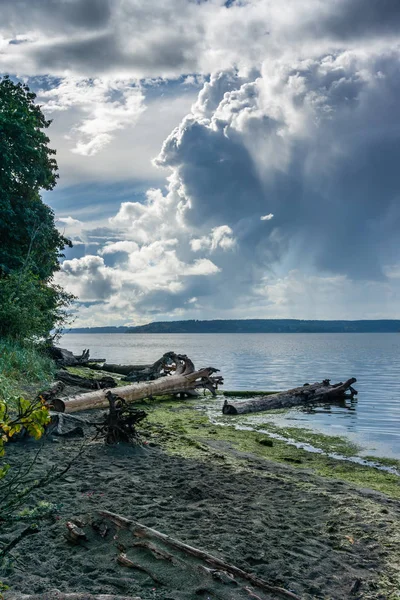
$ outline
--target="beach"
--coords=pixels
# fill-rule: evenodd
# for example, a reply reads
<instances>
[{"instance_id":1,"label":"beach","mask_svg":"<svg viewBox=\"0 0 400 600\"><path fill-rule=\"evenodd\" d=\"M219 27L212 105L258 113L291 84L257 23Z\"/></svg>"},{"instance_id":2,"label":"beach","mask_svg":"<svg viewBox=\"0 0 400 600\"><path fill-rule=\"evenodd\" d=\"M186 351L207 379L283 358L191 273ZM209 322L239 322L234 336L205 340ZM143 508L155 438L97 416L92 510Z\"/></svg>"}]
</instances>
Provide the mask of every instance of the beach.
<instances>
[{"instance_id":1,"label":"beach","mask_svg":"<svg viewBox=\"0 0 400 600\"><path fill-rule=\"evenodd\" d=\"M113 529L103 539L92 526L99 520L99 511L108 510L136 521L213 555L258 577L272 586L282 587L303 599L339 600L351 598L385 600L398 598L399 564L400 487L396 476L370 468L319 457L254 432L243 432L211 423L202 409L201 400L167 401L143 404L148 416L140 428L141 442L140 446L120 445L112 447L85 437L83 450L81 437L67 439L50 436L44 442L34 471L42 474L55 464L61 469L78 453L68 472L42 490L36 490L30 503L44 501L52 504L49 516L40 522L40 532L22 541L15 552L19 564L1 576L12 589L5 598L17 598L16 593L44 593L56 589L61 591L128 595L146 600L237 599L256 597L266 600L277 597L239 579L236 583L219 581L200 570L196 561L178 553L171 563L135 545L135 540L130 533L123 533L123 548L127 556L147 570L128 568L117 562L122 533L116 535ZM12 463L37 453L37 442L11 444L7 454ZM75 546L66 540L66 523L75 519L82 525L88 540ZM87 411L83 416L92 420L99 420L99 411Z\"/></svg>"}]
</instances>

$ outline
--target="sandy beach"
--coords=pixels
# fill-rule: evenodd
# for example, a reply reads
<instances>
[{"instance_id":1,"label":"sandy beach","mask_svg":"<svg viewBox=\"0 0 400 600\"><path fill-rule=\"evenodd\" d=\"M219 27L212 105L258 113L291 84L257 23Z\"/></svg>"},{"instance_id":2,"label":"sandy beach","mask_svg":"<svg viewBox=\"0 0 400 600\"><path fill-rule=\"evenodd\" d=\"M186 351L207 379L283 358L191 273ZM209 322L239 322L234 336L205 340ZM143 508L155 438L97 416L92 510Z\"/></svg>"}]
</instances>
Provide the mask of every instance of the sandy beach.
<instances>
[{"instance_id":1,"label":"sandy beach","mask_svg":"<svg viewBox=\"0 0 400 600\"><path fill-rule=\"evenodd\" d=\"M108 510L135 520L202 550L257 576L272 585L282 587L304 599L339 600L351 598L385 600L398 598L400 504L396 496L396 482L393 475L380 473L379 477L388 479L388 494L346 482L340 474L340 461L332 461L331 477L319 476L304 452L300 458L282 444L281 458L270 460L278 442L257 443L256 433L249 435L249 447L245 446L239 432L210 424L195 401L186 403L174 401L148 405L149 416L141 430L142 446L121 445L107 448L102 441L85 440L85 449L66 474L35 494L31 503L43 501L53 504L50 516L40 522L40 533L23 540L14 553L18 560L1 577L12 589L5 598L16 598L15 593L47 593L54 589L61 591L128 595L146 600L232 599L259 598L266 600L277 597L243 581L219 581L199 569L199 562L175 552L173 561L163 560L139 545L130 532L117 532L110 524L105 538L98 534L99 510ZM82 438L65 439L50 436L45 441L35 468L41 474L55 464L61 469L81 448ZM37 452L37 442L10 445L8 456L12 463ZM83 544L74 545L66 540L66 522L76 519L88 538ZM116 562L121 550L144 569L128 568ZM87 411L83 416L97 420L99 411Z\"/></svg>"}]
</instances>

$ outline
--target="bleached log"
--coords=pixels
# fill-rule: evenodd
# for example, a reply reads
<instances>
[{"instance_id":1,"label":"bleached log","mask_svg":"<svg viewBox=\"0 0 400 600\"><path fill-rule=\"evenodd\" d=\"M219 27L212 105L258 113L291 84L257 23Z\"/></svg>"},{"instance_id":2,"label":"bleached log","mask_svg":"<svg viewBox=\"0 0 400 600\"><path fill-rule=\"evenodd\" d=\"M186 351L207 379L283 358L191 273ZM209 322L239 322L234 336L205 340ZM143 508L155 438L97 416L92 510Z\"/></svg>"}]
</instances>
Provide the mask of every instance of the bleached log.
<instances>
[{"instance_id":1,"label":"bleached log","mask_svg":"<svg viewBox=\"0 0 400 600\"><path fill-rule=\"evenodd\" d=\"M296 388L275 394L257 397L252 399L240 402L233 402L225 400L222 411L226 415L234 415L266 411L277 409L285 409L297 406L301 406L317 404L328 404L344 400L347 398L352 398L357 392L351 385L356 382L356 378L352 378L343 383L330 385L330 381L326 380L309 385L309 384Z\"/></svg>"},{"instance_id":2,"label":"bleached log","mask_svg":"<svg viewBox=\"0 0 400 600\"><path fill-rule=\"evenodd\" d=\"M128 403L163 395L186 394L190 395L198 389L208 389L214 396L219 385L223 384L223 377L213 375L219 370L211 367L195 371L192 361L186 355L172 355L176 366L174 374L159 378L153 381L136 383L122 387L113 388L108 391L122 398ZM109 407L106 390L97 390L87 393L68 397L63 401L66 414L93 408Z\"/></svg>"}]
</instances>

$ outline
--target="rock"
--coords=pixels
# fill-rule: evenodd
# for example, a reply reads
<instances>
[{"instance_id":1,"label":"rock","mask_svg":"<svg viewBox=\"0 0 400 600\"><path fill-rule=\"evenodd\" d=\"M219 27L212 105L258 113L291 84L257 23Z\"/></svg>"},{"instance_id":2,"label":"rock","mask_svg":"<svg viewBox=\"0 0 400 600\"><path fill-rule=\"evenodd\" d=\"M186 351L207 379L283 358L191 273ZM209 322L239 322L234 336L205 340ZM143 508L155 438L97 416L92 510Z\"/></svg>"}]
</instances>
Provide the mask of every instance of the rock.
<instances>
[{"instance_id":1,"label":"rock","mask_svg":"<svg viewBox=\"0 0 400 600\"><path fill-rule=\"evenodd\" d=\"M257 440L259 444L265 446L269 447L273 447L273 441L268 438L261 438Z\"/></svg>"}]
</instances>

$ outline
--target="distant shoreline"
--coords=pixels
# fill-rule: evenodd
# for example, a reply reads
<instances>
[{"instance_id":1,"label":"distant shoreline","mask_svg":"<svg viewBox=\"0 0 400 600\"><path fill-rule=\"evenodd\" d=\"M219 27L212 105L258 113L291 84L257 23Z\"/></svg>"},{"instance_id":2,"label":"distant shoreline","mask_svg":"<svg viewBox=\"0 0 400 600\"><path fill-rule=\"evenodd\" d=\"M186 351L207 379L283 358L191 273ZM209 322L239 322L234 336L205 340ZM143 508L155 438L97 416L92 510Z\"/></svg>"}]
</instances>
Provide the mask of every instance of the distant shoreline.
<instances>
[{"instance_id":1,"label":"distant shoreline","mask_svg":"<svg viewBox=\"0 0 400 600\"><path fill-rule=\"evenodd\" d=\"M115 333L126 334L201 334L218 334L285 333L400 333L400 320L355 320L351 321L341 320L326 321L322 320L274 319L254 319L252 320L211 320L205 321L195 320L163 322L155 322L134 327L122 326L110 326L86 328L73 328L63 333L96 334Z\"/></svg>"}]
</instances>

